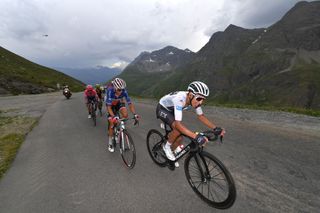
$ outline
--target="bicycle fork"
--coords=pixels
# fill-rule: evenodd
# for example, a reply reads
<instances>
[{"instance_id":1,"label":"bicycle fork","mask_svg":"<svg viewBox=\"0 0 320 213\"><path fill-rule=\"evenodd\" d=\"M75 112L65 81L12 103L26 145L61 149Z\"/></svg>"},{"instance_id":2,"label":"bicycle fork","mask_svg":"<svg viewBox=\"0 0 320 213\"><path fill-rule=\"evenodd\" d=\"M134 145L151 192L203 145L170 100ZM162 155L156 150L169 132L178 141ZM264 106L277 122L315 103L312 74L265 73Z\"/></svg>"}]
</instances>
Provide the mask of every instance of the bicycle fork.
<instances>
[{"instance_id":1,"label":"bicycle fork","mask_svg":"<svg viewBox=\"0 0 320 213\"><path fill-rule=\"evenodd\" d=\"M209 174L208 167L205 160L202 156L201 153L195 153L193 157L194 157L197 165L199 169L201 177L201 181L204 183L207 183L209 178L211 177L207 175Z\"/></svg>"}]
</instances>

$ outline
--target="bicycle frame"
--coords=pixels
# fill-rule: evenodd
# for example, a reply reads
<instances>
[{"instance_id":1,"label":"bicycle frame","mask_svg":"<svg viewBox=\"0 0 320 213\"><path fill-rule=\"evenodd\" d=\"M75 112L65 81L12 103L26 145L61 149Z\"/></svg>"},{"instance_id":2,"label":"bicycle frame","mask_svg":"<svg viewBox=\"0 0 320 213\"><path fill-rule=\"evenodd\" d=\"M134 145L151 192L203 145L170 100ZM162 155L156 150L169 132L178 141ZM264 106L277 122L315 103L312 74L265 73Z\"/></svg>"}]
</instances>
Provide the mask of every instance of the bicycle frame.
<instances>
[{"instance_id":1,"label":"bicycle frame","mask_svg":"<svg viewBox=\"0 0 320 213\"><path fill-rule=\"evenodd\" d=\"M128 120L126 119L119 119L119 123L113 127L115 141L117 144L117 142L119 143L120 138L123 137L123 131L126 127L125 126L125 120ZM124 144L121 144L120 147L120 152L122 152L122 147L124 147ZM122 139L122 143L124 143L123 141Z\"/></svg>"},{"instance_id":2,"label":"bicycle frame","mask_svg":"<svg viewBox=\"0 0 320 213\"><path fill-rule=\"evenodd\" d=\"M123 137L123 130L126 129L125 122L131 119L135 119L133 118L123 118L119 119L116 125L114 125L113 129L115 141L116 139L117 137L117 141L114 142L116 142L119 141L120 137ZM124 144L121 144L120 146L120 150L122 153L122 149L124 146ZM122 143L124 143L123 140Z\"/></svg>"},{"instance_id":3,"label":"bicycle frame","mask_svg":"<svg viewBox=\"0 0 320 213\"><path fill-rule=\"evenodd\" d=\"M183 134L180 135L183 136L189 139L190 142L179 152L176 154L176 158L175 161L169 161L174 163L175 162L179 161L182 157L189 153L190 154L195 153L199 153L203 150L203 146L201 146L197 143L191 138ZM171 127L167 124L163 122L161 122L160 127L165 130L165 134L164 137L167 141L168 137L168 134L172 131ZM218 139L217 135L214 139L210 139L209 141L213 141ZM222 138L219 139L222 140Z\"/></svg>"},{"instance_id":4,"label":"bicycle frame","mask_svg":"<svg viewBox=\"0 0 320 213\"><path fill-rule=\"evenodd\" d=\"M90 113L92 114L96 109L96 103L94 101L90 100L89 105Z\"/></svg>"},{"instance_id":5,"label":"bicycle frame","mask_svg":"<svg viewBox=\"0 0 320 213\"><path fill-rule=\"evenodd\" d=\"M171 162L175 162L179 161L182 157L191 152L192 153L196 153L202 151L203 148L201 147L196 143L189 137L185 135L181 135L187 137L190 141L181 151L177 153L175 161L171 161ZM165 136L164 134L165 139L168 139L168 134L172 131L171 126L169 130L168 128L168 124L164 123L161 123L161 128L165 130Z\"/></svg>"}]
</instances>

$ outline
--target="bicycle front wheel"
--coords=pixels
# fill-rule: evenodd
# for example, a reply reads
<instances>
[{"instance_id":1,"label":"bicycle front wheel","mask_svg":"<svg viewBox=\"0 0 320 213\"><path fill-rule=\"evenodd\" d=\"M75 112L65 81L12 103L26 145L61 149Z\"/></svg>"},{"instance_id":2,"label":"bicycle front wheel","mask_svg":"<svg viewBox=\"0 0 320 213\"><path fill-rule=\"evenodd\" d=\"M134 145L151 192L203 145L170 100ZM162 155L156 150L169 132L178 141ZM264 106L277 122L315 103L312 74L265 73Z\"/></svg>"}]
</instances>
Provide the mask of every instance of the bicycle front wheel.
<instances>
[{"instance_id":1,"label":"bicycle front wheel","mask_svg":"<svg viewBox=\"0 0 320 213\"><path fill-rule=\"evenodd\" d=\"M167 164L167 160L165 156L165 154L162 148L162 146L165 141L164 137L158 130L152 129L148 132L147 137L147 142L146 140L148 152L153 161L158 165L162 167L165 167Z\"/></svg>"},{"instance_id":2,"label":"bicycle front wheel","mask_svg":"<svg viewBox=\"0 0 320 213\"><path fill-rule=\"evenodd\" d=\"M120 134L120 151L122 159L126 166L131 169L134 167L136 160L136 152L134 143L130 135L126 129L124 129Z\"/></svg>"},{"instance_id":3,"label":"bicycle front wheel","mask_svg":"<svg viewBox=\"0 0 320 213\"><path fill-rule=\"evenodd\" d=\"M91 117L92 115L93 125L96 126L96 112L94 111L92 111L92 114Z\"/></svg>"},{"instance_id":4,"label":"bicycle front wheel","mask_svg":"<svg viewBox=\"0 0 320 213\"><path fill-rule=\"evenodd\" d=\"M190 155L186 158L184 167L186 176L189 183L195 193L204 201L211 206L215 208L221 209L225 209L230 208L233 204L236 198L236 190L235 185L233 179L231 175L225 166L215 157L209 153L202 151L202 152Z\"/></svg>"}]
</instances>

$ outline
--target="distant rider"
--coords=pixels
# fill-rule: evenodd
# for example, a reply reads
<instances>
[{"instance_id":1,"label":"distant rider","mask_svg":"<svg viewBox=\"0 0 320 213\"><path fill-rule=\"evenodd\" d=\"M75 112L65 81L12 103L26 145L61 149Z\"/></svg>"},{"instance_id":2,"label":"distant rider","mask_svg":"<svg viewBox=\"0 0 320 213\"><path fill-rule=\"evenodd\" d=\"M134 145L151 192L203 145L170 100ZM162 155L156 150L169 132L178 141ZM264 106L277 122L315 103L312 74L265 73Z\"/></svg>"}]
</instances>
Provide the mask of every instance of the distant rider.
<instances>
[{"instance_id":1,"label":"distant rider","mask_svg":"<svg viewBox=\"0 0 320 213\"><path fill-rule=\"evenodd\" d=\"M87 107L88 113L88 118L92 118L91 117L89 106L90 101L93 101L95 104L95 109L93 110L96 110L96 106L98 99L98 98L97 94L92 85L88 85L87 84L86 89L84 92L85 103Z\"/></svg>"},{"instance_id":2,"label":"distant rider","mask_svg":"<svg viewBox=\"0 0 320 213\"><path fill-rule=\"evenodd\" d=\"M98 101L103 100L103 96L102 98L103 92L101 88L100 84L96 84L95 86L95 90L99 99L100 100Z\"/></svg>"}]
</instances>

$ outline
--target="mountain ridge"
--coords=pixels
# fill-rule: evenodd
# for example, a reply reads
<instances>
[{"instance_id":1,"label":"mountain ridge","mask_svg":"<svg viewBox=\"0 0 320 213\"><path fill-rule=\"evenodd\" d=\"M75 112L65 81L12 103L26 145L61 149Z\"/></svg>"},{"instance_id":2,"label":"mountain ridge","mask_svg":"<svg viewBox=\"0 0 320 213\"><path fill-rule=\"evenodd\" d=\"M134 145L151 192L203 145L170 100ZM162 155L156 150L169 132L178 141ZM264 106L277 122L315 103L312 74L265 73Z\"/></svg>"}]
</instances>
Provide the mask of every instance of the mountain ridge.
<instances>
[{"instance_id":1,"label":"mountain ridge","mask_svg":"<svg viewBox=\"0 0 320 213\"><path fill-rule=\"evenodd\" d=\"M47 67L45 67L30 61L0 46L0 94L4 95L15 94L13 95L22 94L36 94L55 91L59 90L59 85L61 86L67 84L69 85L72 91L81 91L84 86L82 82L55 70Z\"/></svg>"},{"instance_id":2,"label":"mountain ridge","mask_svg":"<svg viewBox=\"0 0 320 213\"><path fill-rule=\"evenodd\" d=\"M247 29L230 24L223 32L217 32L213 34L207 44L203 47L190 59L173 69L165 75L148 75L147 79L156 79L147 88L142 85L131 84L129 79L128 87L138 94L153 97L160 97L171 91L184 89L192 80L201 80L208 84L211 91L209 101L220 104L226 103L230 104L263 105L293 107L311 109L320 109L320 23L320 1L315 2L299 2L277 22L267 28ZM128 69L124 77L140 78L141 84L145 82L141 69L130 73Z\"/></svg>"}]
</instances>

